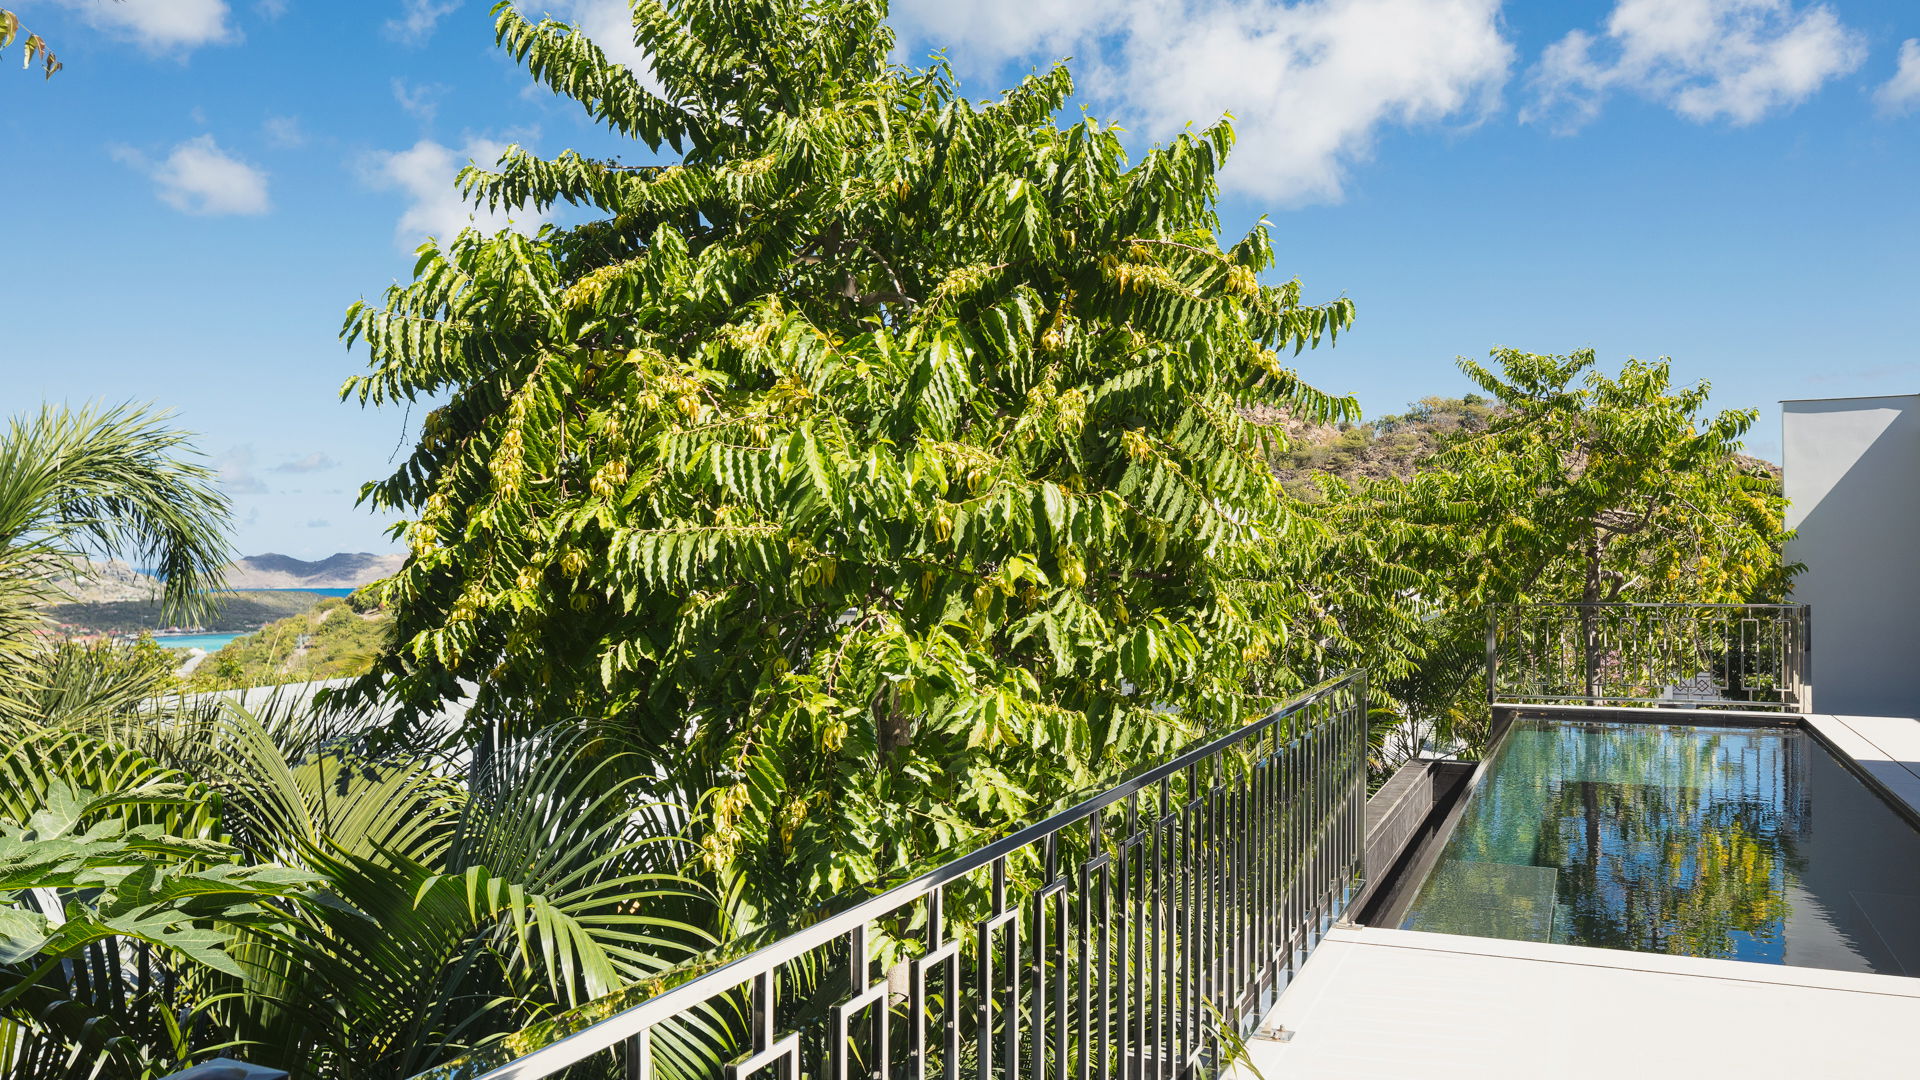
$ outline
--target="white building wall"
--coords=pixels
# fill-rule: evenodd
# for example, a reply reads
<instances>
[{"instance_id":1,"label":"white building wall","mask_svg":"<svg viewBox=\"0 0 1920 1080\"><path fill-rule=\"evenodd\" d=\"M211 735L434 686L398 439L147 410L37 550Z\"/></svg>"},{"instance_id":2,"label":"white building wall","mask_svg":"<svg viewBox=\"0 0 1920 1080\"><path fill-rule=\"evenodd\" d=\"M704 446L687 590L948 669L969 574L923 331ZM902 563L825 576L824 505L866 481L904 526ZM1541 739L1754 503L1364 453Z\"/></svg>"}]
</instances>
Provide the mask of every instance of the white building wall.
<instances>
[{"instance_id":1,"label":"white building wall","mask_svg":"<svg viewBox=\"0 0 1920 1080\"><path fill-rule=\"evenodd\" d=\"M1896 396L1782 402L1784 485L1790 505L1786 524L1798 534L1786 547L1786 559L1806 566L1796 582L1792 599L1812 606L1814 707L1826 714L1920 716L1920 395Z\"/></svg>"}]
</instances>

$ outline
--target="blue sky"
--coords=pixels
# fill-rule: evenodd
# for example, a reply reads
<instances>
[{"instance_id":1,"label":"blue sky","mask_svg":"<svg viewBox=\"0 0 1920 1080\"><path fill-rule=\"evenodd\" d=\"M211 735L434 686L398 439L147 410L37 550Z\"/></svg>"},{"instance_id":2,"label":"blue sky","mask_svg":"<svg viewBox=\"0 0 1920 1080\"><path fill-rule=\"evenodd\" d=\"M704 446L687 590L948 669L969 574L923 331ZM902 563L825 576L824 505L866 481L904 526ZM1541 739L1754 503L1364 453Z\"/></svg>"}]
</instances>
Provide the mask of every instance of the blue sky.
<instances>
[{"instance_id":1,"label":"blue sky","mask_svg":"<svg viewBox=\"0 0 1920 1080\"><path fill-rule=\"evenodd\" d=\"M1711 379L1718 405L1762 407L1752 449L1777 455L1778 399L1920 391L1920 303L1920 7L1909 0L1605 0L1504 5L1491 0L908 0L895 8L907 58L945 46L973 92L989 94L1035 63L1073 55L1084 102L1146 142L1233 110L1242 133L1223 208L1231 232L1271 217L1284 276L1300 275L1309 297L1353 296L1360 320L1336 349L1304 355L1301 369L1323 389L1357 393L1369 415L1466 387L1451 361L1501 344L1554 353L1593 346L1607 362L1671 354L1683 379ZM0 404L10 414L50 401L148 400L174 409L221 471L238 508L238 548L316 558L337 550L395 550L354 496L412 441L421 410L368 410L337 400L338 386L362 364L335 339L346 305L408 275L418 240L466 220L449 183L458 164L509 143L641 158L529 83L493 46L487 0L126 0L7 0L68 66L52 80L0 66L1 203L7 210ZM616 47L622 0L529 0Z\"/></svg>"}]
</instances>

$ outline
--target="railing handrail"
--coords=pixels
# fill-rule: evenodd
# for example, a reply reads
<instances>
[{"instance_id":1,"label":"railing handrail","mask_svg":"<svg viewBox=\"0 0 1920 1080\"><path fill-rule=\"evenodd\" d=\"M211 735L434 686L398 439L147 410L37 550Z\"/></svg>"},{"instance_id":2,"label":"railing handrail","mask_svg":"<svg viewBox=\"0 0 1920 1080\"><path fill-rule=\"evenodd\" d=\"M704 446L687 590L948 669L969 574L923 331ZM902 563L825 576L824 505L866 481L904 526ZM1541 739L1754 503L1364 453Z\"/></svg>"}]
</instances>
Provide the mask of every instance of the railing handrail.
<instances>
[{"instance_id":1,"label":"railing handrail","mask_svg":"<svg viewBox=\"0 0 1920 1080\"><path fill-rule=\"evenodd\" d=\"M1731 603L1629 602L1544 601L1538 602L1515 601L1499 601L1490 603L1489 607L1502 608L1582 608L1586 607L1611 609L1628 608L1705 609L1766 609L1777 610L1808 609L1809 605L1802 603Z\"/></svg>"},{"instance_id":2,"label":"railing handrail","mask_svg":"<svg viewBox=\"0 0 1920 1080\"><path fill-rule=\"evenodd\" d=\"M1731 706L1803 712L1812 709L1812 607L1803 603L1695 603L1661 602L1512 601L1486 604L1486 677L1488 702L1497 705L1568 703L1644 705L1683 701L1702 706ZM1722 672L1708 688L1711 697L1676 690L1697 672ZM1702 666L1684 671L1672 664L1687 648ZM1702 632L1721 634L1719 650L1702 652ZM1654 666L1628 670L1631 678L1618 679L1624 657ZM1558 637L1569 633L1587 636L1584 643ZM1509 663L1518 665L1519 679L1508 678ZM1623 639L1618 632L1631 627L1638 636ZM1558 652L1565 647L1580 651L1580 655ZM1658 679L1672 677L1663 690Z\"/></svg>"},{"instance_id":3,"label":"railing handrail","mask_svg":"<svg viewBox=\"0 0 1920 1080\"><path fill-rule=\"evenodd\" d=\"M598 1053L615 1048L654 1027L757 978L772 974L782 965L858 930L875 920L935 893L942 887L1064 829L1248 739L1264 734L1280 721L1357 682L1364 685L1368 670L1357 667L1307 689L1255 720L1219 735L1206 735L1167 761L1140 769L1070 807L1017 830L700 975L475 1076L473 1080L515 1080L547 1076ZM421 1078L455 1075L462 1062L457 1060L417 1075Z\"/></svg>"}]
</instances>

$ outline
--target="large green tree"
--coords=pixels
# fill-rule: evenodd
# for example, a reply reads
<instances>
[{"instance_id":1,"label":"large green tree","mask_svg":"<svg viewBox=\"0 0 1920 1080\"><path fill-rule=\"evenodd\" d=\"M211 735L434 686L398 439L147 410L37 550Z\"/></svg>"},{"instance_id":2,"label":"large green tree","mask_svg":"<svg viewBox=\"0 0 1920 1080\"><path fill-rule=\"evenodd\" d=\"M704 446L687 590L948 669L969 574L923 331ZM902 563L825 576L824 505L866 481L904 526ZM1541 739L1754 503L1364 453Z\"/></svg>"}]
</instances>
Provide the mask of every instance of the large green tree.
<instances>
[{"instance_id":1,"label":"large green tree","mask_svg":"<svg viewBox=\"0 0 1920 1080\"><path fill-rule=\"evenodd\" d=\"M1281 359L1349 325L1350 302L1303 305L1297 282L1262 283L1275 261L1267 222L1224 245L1217 237L1216 174L1233 143L1226 119L1130 160L1115 129L1091 118L1057 122L1073 91L1064 67L1038 73L991 102L964 99L946 67L900 68L878 0L634 0L635 40L652 59L651 79L613 63L576 29L497 6L498 40L536 79L636 146L631 161L508 150L495 168L465 171L464 190L491 207L573 205L586 223L529 236L470 232L421 250L414 280L350 310L344 336L367 347L372 369L345 388L366 403L441 397L411 458L366 494L374 506L404 512L411 559L386 589L400 644L369 682L425 708L479 683L471 719L515 726L611 715L652 768L705 785L704 859L757 897L822 896L910 865L1211 726L1251 714L1319 673L1343 634L1328 596L1287 587L1309 544L1338 541L1294 514L1263 460L1263 434L1240 410L1267 403L1326 420L1354 409L1303 384Z\"/></svg>"},{"instance_id":2,"label":"large green tree","mask_svg":"<svg viewBox=\"0 0 1920 1080\"><path fill-rule=\"evenodd\" d=\"M1456 564L1449 590L1466 602L1545 600L1675 602L1743 602L1779 594L1784 503L1777 480L1740 454L1742 438L1757 418L1756 409L1708 411L1709 383L1674 386L1670 361L1628 360L1614 377L1597 370L1591 349L1560 357L1496 350L1497 369L1468 360L1460 366L1504 411L1485 433L1459 441L1437 457L1415 485L1416 493L1436 506L1473 507L1479 512L1456 523L1452 533L1480 557Z\"/></svg>"},{"instance_id":3,"label":"large green tree","mask_svg":"<svg viewBox=\"0 0 1920 1080\"><path fill-rule=\"evenodd\" d=\"M1670 361L1628 360L1614 376L1598 370L1591 349L1555 357L1499 348L1490 366L1463 358L1460 368L1493 399L1495 413L1484 430L1461 432L1408 478L1330 486L1329 519L1375 538L1377 549L1414 567L1434 613L1410 676L1394 686L1416 709L1432 715L1457 710L1464 698L1483 694L1481 655L1487 604L1540 602L1747 603L1783 600L1792 568L1782 563L1785 503L1777 477L1743 453L1741 440L1758 416L1754 410L1709 411L1709 384L1674 385Z\"/></svg>"}]
</instances>

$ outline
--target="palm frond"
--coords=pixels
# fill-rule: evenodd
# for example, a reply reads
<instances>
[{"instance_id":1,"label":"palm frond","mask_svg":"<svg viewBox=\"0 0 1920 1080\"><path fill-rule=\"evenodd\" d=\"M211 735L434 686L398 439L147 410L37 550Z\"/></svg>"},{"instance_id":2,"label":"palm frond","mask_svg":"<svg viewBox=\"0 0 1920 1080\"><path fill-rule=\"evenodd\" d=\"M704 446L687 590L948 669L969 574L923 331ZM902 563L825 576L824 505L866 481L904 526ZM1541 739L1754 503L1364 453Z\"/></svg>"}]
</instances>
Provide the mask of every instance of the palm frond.
<instances>
[{"instance_id":1,"label":"palm frond","mask_svg":"<svg viewBox=\"0 0 1920 1080\"><path fill-rule=\"evenodd\" d=\"M188 620L213 610L228 555L229 502L215 485L215 471L198 462L188 434L168 425L169 414L126 403L109 409L44 406L34 415L13 418L0 435L0 549L16 549L23 556L0 561L0 591L32 590L32 575L23 574L22 562L38 563L44 576L49 556L122 555L156 573L163 580L162 607L166 618Z\"/></svg>"}]
</instances>

